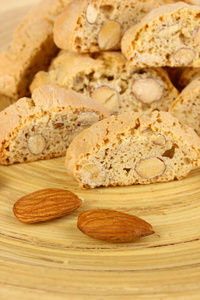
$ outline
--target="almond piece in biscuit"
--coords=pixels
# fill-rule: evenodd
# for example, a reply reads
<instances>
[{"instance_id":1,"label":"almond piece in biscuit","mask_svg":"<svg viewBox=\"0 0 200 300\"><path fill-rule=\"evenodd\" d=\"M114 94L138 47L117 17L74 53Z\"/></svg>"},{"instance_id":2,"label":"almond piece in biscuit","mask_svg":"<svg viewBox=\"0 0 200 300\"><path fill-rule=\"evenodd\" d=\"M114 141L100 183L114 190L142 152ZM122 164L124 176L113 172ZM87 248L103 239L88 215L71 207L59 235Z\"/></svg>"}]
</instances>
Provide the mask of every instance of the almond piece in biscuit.
<instances>
[{"instance_id":1,"label":"almond piece in biscuit","mask_svg":"<svg viewBox=\"0 0 200 300\"><path fill-rule=\"evenodd\" d=\"M29 90L29 86L35 74L41 70L46 70L52 58L57 54L58 50L53 40L53 25L56 18L63 10L69 0L43 0L30 10L30 11L24 18L15 30L13 35L13 39L10 46L7 51L3 52L0 57L0 94L11 98L17 100L21 97L28 96L30 95Z\"/></svg>"},{"instance_id":2,"label":"almond piece in biscuit","mask_svg":"<svg viewBox=\"0 0 200 300\"><path fill-rule=\"evenodd\" d=\"M160 7L153 10L142 19L140 23L136 24L125 33L122 40L122 52L127 59L129 61L136 67L161 67L165 66L172 67L186 67L190 66L195 67L199 67L200 65L198 35L198 29L200 25L200 6L191 5L181 2L169 4Z\"/></svg>"},{"instance_id":3,"label":"almond piece in biscuit","mask_svg":"<svg viewBox=\"0 0 200 300\"><path fill-rule=\"evenodd\" d=\"M64 156L67 148L76 135L93 124L109 116L108 111L102 106L94 101L89 97L79 94L71 90L67 90L55 85L46 85L35 90L31 98L22 98L1 112L0 113L1 134L0 137L0 163L6 165L16 163L35 161L43 159L47 159L55 157Z\"/></svg>"},{"instance_id":4,"label":"almond piece in biscuit","mask_svg":"<svg viewBox=\"0 0 200 300\"><path fill-rule=\"evenodd\" d=\"M87 129L74 139L67 151L66 160L66 166L69 174L77 180L81 188L93 188L103 186L123 186L135 184L146 184L158 182L167 182L171 180L184 178L191 170L200 166L200 139L193 129L185 125L181 125L179 121L168 112L160 112L156 111L149 115L140 113L128 112L116 117L116 115L101 121Z\"/></svg>"},{"instance_id":5,"label":"almond piece in biscuit","mask_svg":"<svg viewBox=\"0 0 200 300\"><path fill-rule=\"evenodd\" d=\"M122 1L110 0L70 0L62 14L58 18L55 23L54 30L54 39L56 44L60 49L64 49L70 52L80 52L85 53L98 52L101 50L120 50L121 48L120 41L121 43L121 38L127 29L137 23L151 10L166 3L162 0L126 0Z\"/></svg>"},{"instance_id":6,"label":"almond piece in biscuit","mask_svg":"<svg viewBox=\"0 0 200 300\"><path fill-rule=\"evenodd\" d=\"M69 53L62 51L53 61L48 72L41 72L37 73L30 87L31 91L40 86L47 84L57 84L63 87L72 89L80 93L91 96L94 100L102 104L109 110L110 114L120 114L127 111L139 111L151 112L155 110L167 111L172 103L177 97L179 93L171 82L166 71L160 68L135 68L128 62L124 58L120 52L106 51L95 54Z\"/></svg>"}]
</instances>

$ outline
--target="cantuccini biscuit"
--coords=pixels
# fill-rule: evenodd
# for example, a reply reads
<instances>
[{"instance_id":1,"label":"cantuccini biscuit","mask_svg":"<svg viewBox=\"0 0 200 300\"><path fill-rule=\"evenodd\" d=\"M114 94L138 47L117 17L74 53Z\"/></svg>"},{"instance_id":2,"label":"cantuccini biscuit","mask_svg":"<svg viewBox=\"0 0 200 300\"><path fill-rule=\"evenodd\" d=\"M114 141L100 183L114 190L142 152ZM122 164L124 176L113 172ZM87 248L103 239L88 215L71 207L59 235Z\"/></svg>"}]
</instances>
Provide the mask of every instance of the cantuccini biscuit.
<instances>
[{"instance_id":1,"label":"cantuccini biscuit","mask_svg":"<svg viewBox=\"0 0 200 300\"><path fill-rule=\"evenodd\" d=\"M1 112L0 113L1 134L0 135L0 163L6 165L18 162L28 162L43 159L48 159L54 157L64 156L67 148L76 135L86 128L104 118L109 116L108 111L102 106L92 100L88 97L79 94L71 90L67 90L55 85L47 85L35 90L31 98L22 98Z\"/></svg>"},{"instance_id":2,"label":"cantuccini biscuit","mask_svg":"<svg viewBox=\"0 0 200 300\"><path fill-rule=\"evenodd\" d=\"M123 37L122 42L122 52L129 61L136 67L143 67L147 66L152 67L160 67L162 66L177 67L191 66L196 67L200 66L200 7L191 5L181 2L178 3L165 5L153 10L142 19L142 21L128 30Z\"/></svg>"},{"instance_id":3,"label":"cantuccini biscuit","mask_svg":"<svg viewBox=\"0 0 200 300\"><path fill-rule=\"evenodd\" d=\"M54 30L54 38L55 42L59 48L69 51L82 52L97 52L101 50L118 50L121 48L120 44L121 38L127 29L140 21L147 13L165 2L162 0L126 0L122 1L114 0L71 0L68 4L64 12L60 15L55 23Z\"/></svg>"},{"instance_id":4,"label":"cantuccini biscuit","mask_svg":"<svg viewBox=\"0 0 200 300\"><path fill-rule=\"evenodd\" d=\"M53 61L48 72L39 72L35 77L31 85L31 93L36 88L43 85L55 83L61 86L72 89L76 91L90 96L96 101L103 105L109 110L111 114L120 114L127 111L141 111L150 112L154 110L160 110L167 111L174 100L175 100L179 93L172 84L167 74L167 72L160 68L154 68L150 69L146 68L133 68L131 64L124 59L123 55L119 52L104 52L92 54L67 53L63 51Z\"/></svg>"},{"instance_id":5,"label":"cantuccini biscuit","mask_svg":"<svg viewBox=\"0 0 200 300\"><path fill-rule=\"evenodd\" d=\"M58 50L53 40L53 25L56 18L63 10L68 1L69 0L43 0L33 8L30 11L25 17L16 29L14 33L12 42L8 50L1 54L0 59L0 94L12 98L16 100L22 97L29 95L29 86L35 74L40 70L46 70L51 60L56 54Z\"/></svg>"},{"instance_id":6,"label":"cantuccini biscuit","mask_svg":"<svg viewBox=\"0 0 200 300\"><path fill-rule=\"evenodd\" d=\"M200 77L199 77L194 80L184 89L171 106L169 112L177 118L180 122L189 126L193 128L197 133L200 137Z\"/></svg>"},{"instance_id":7,"label":"cantuccini biscuit","mask_svg":"<svg viewBox=\"0 0 200 300\"><path fill-rule=\"evenodd\" d=\"M131 112L125 113L117 117L113 116L95 124L78 135L71 144L67 151L66 160L66 166L70 175L74 177L79 183L81 188L93 188L103 186L122 186L136 184L147 184L157 182L166 182L175 179L182 179L194 168L200 166L200 139L193 129L185 125L181 125L177 119L167 112L159 112L155 111L149 116L145 114L135 113Z\"/></svg>"}]
</instances>

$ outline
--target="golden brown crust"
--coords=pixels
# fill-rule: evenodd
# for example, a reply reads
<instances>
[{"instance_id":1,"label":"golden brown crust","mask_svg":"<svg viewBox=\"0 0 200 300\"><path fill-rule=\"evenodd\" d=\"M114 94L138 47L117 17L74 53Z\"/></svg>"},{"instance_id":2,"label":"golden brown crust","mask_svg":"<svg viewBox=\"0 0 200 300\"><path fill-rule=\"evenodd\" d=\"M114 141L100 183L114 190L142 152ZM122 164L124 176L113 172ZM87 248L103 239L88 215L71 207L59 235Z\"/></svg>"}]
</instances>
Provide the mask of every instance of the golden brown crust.
<instances>
[{"instance_id":1,"label":"golden brown crust","mask_svg":"<svg viewBox=\"0 0 200 300\"><path fill-rule=\"evenodd\" d=\"M58 50L53 40L53 24L56 17L63 9L68 0L43 0L30 10L30 11L21 22L14 32L13 40L8 50L3 53L0 57L0 94L10 97L16 100L21 97L29 95L29 85L36 72L47 69L49 63L56 54Z\"/></svg>"},{"instance_id":2,"label":"golden brown crust","mask_svg":"<svg viewBox=\"0 0 200 300\"><path fill-rule=\"evenodd\" d=\"M66 160L66 166L70 175L79 181L80 187L85 188L93 187L104 185L127 185L135 183L145 183L158 182L173 180L174 178L181 179L186 176L191 169L200 166L200 139L192 128L180 124L177 119L166 112L159 112L155 111L150 116L138 113L129 112L116 117L113 116L109 118L91 126L91 127L78 135L71 144L67 151ZM152 157L152 152L154 158L158 156L158 162L163 161L166 167L167 173L154 178L142 178L134 173L134 169L137 164L138 159ZM159 145L155 144L151 146L151 137L152 133L163 137L164 143ZM132 175L125 173L126 167ZM83 168L88 174L81 173ZM102 159L102 156L106 161L105 165ZM178 169L174 170L176 165L179 165ZM123 146L127 144L127 148L123 149ZM121 176L121 172L125 172L124 176ZM86 176L91 176L89 181ZM113 179L117 176L118 179ZM154 146L156 150L153 150Z\"/></svg>"},{"instance_id":3,"label":"golden brown crust","mask_svg":"<svg viewBox=\"0 0 200 300\"><path fill-rule=\"evenodd\" d=\"M73 29L76 28L77 23L80 16L82 12L86 9L89 2L89 0L84 1L80 0L71 0L66 7L64 11L57 19L55 23L53 31L54 35L54 40L56 44L59 48L71 51L75 51L75 45L74 47L73 38L75 33Z\"/></svg>"},{"instance_id":4,"label":"golden brown crust","mask_svg":"<svg viewBox=\"0 0 200 300\"><path fill-rule=\"evenodd\" d=\"M120 2L117 0L84 0L86 1L78 0L71 0L66 7L65 11L59 16L54 26L54 39L56 44L60 49L64 49L70 52L72 51L81 52L97 52L101 50L119 50L121 37L127 28L140 21L142 17L152 9L161 5L165 4L165 0L130 0L125 0ZM111 20L121 26L121 36L119 33L119 42L105 49L101 48L99 41L99 34L102 28L107 22ZM97 12L97 18L94 24L89 22L87 19L87 9L89 5L93 6ZM120 15L122 8L126 5L129 9L124 8L126 12ZM110 8L116 11L112 14L109 10ZM101 11L107 8L108 12L103 12ZM113 33L113 29L109 31ZM109 37L113 37L111 33ZM127 17L122 15L127 14ZM132 16L130 13L131 9Z\"/></svg>"},{"instance_id":5,"label":"golden brown crust","mask_svg":"<svg viewBox=\"0 0 200 300\"><path fill-rule=\"evenodd\" d=\"M0 145L1 145L0 156L1 163L6 164L5 153L4 145L18 132L25 126L34 118L36 123L40 121L40 117L44 116L46 114L50 114L54 112L65 112L65 114L73 110L80 111L92 111L98 114L101 119L110 115L107 110L97 103L95 103L88 97L79 94L71 90L67 90L63 88L59 87L55 85L48 85L37 89L33 92L32 98L23 98L8 107L0 113L0 122L1 126Z\"/></svg>"},{"instance_id":6,"label":"golden brown crust","mask_svg":"<svg viewBox=\"0 0 200 300\"><path fill-rule=\"evenodd\" d=\"M200 92L200 77L198 77L195 79L189 84L185 87L181 93L177 98L172 104L169 110L169 112L177 118L183 124L185 124L189 126L195 130L200 137L200 96L199 98Z\"/></svg>"},{"instance_id":7,"label":"golden brown crust","mask_svg":"<svg viewBox=\"0 0 200 300\"><path fill-rule=\"evenodd\" d=\"M71 88L72 82L75 76L80 73L83 72L86 74L92 70L97 70L103 67L103 63L101 61L97 61L91 58L89 54L69 53L64 51L55 58L50 66L50 72L44 72L42 71L36 74L34 79L30 86L31 93L38 87L45 84L56 83L61 86L68 88Z\"/></svg>"},{"instance_id":8,"label":"golden brown crust","mask_svg":"<svg viewBox=\"0 0 200 300\"><path fill-rule=\"evenodd\" d=\"M84 107L85 110L90 109L99 112L106 117L110 116L109 115L108 111L102 106L95 102L89 97L80 94L73 91L74 90L67 89L60 87L57 85L47 85L39 88L34 91L32 95L32 98L35 104L35 106L42 107L40 108L47 111L60 107L60 108L65 107L63 108L70 107L68 108L76 107L77 109L81 109Z\"/></svg>"},{"instance_id":9,"label":"golden brown crust","mask_svg":"<svg viewBox=\"0 0 200 300\"><path fill-rule=\"evenodd\" d=\"M70 88L78 92L91 96L94 100L99 102L109 109L111 114L120 114L126 111L144 111L149 112L156 109L167 111L172 103L178 95L178 92L172 84L166 71L160 68L147 68L141 69L132 67L130 63L126 61L121 52L113 51L108 51L92 54L71 53L63 51L53 60L49 72L41 72L37 73L30 87L31 93L36 88L45 84L50 84L54 83L66 88ZM136 81L139 89L143 84L152 96L152 101L147 99L148 103L143 102L142 95L140 99L133 92L133 86ZM147 92L147 98L150 98ZM159 93L158 98L156 95ZM97 96L95 98L95 92Z\"/></svg>"},{"instance_id":10,"label":"golden brown crust","mask_svg":"<svg viewBox=\"0 0 200 300\"><path fill-rule=\"evenodd\" d=\"M193 49L188 50L195 53L188 53L191 55L191 61L184 63L176 61L170 61L170 58L174 60L175 52L170 53L170 48L168 48L169 42L167 46L168 51L166 57L161 60L161 56L164 48L159 51L155 48L157 44L160 45L160 38L159 34L163 28L165 29L169 26L169 33L170 34L170 26L174 24L175 31L182 30L182 29L175 28L179 23L173 23L173 17L176 16L180 18L187 19L189 11L193 17L198 17L200 11L200 7L193 5L189 5L183 2L179 2L162 6L153 10L143 18L141 22L130 28L123 36L121 46L122 52L127 59L132 62L133 65L142 67L147 65L152 67L165 66L173 67L190 66L198 67L200 65L200 61L198 56L195 52L195 48L197 51L198 49L196 45ZM152 50L150 54L146 52L150 37L152 34L152 40L157 39L152 46ZM185 44L183 43L180 49L175 50L185 49L184 50L188 48L186 41ZM157 34L159 35L157 37L154 31L158 29L158 24L161 24L160 30ZM193 30L197 29L195 27L198 23L192 25L194 26ZM148 31L148 36L146 33L146 29L153 31ZM147 45L142 49L143 44ZM145 55L145 62L142 60ZM140 52L142 53L140 58ZM187 57L188 61L190 59ZM189 40L192 42L192 39ZM169 39L170 35L168 35Z\"/></svg>"}]
</instances>

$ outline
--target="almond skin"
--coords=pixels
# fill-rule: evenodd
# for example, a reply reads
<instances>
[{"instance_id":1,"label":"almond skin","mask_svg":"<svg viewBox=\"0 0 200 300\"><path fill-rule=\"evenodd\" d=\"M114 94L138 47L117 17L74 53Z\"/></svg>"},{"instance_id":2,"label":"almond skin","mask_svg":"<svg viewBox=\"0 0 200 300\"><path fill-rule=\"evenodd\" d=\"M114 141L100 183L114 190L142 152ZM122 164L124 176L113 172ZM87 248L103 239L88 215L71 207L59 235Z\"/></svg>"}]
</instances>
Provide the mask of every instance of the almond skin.
<instances>
[{"instance_id":1,"label":"almond skin","mask_svg":"<svg viewBox=\"0 0 200 300\"><path fill-rule=\"evenodd\" d=\"M151 225L145 221L135 216L120 212L112 210L104 209L100 209L96 210L89 210L84 212L79 215L77 225L80 230L85 234L89 236L97 239L120 243L127 242L131 242L139 239L145 236L153 234L154 232Z\"/></svg>"},{"instance_id":2,"label":"almond skin","mask_svg":"<svg viewBox=\"0 0 200 300\"><path fill-rule=\"evenodd\" d=\"M73 193L67 190L52 188L44 189L34 192L19 199L15 204L13 208L13 212L18 220L24 223L36 223L53 219L67 215L77 209L82 203L81 199Z\"/></svg>"}]
</instances>

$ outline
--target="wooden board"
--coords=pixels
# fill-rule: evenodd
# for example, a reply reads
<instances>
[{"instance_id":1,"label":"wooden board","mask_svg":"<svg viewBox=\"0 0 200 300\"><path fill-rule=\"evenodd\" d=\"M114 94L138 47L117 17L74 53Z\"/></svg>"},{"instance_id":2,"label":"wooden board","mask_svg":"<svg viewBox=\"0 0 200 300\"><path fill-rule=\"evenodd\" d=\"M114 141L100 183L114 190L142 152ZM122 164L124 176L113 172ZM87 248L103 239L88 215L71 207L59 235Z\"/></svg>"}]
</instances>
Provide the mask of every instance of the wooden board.
<instances>
[{"instance_id":1,"label":"wooden board","mask_svg":"<svg viewBox=\"0 0 200 300\"><path fill-rule=\"evenodd\" d=\"M185 180L153 185L110 188L103 188L84 191L80 190L77 183L67 175L64 165L64 158L11 166L0 166L0 299L44 299L96 299L144 299L148 300L165 299L200 299L200 169L193 171ZM85 210L95 208L108 208L130 213L139 216L152 224L156 233L137 242L124 244L113 244L92 239L84 235L77 229L76 225L78 214ZM22 196L39 189L48 187L55 187L68 189L77 194L84 199L83 205L75 212L68 216L48 222L32 225L26 225L19 222L12 213L13 204ZM20 0L0 0L0 44L1 50L5 48L10 40L12 30L34 1Z\"/></svg>"}]
</instances>

